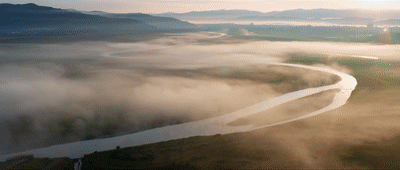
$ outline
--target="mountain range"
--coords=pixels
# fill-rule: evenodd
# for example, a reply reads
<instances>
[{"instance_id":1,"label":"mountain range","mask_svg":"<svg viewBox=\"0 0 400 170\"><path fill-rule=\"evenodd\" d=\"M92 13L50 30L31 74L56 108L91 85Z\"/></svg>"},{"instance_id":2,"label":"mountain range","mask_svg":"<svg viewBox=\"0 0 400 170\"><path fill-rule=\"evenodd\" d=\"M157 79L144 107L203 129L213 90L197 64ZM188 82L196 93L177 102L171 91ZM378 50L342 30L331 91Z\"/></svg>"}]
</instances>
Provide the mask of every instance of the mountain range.
<instances>
[{"instance_id":1,"label":"mountain range","mask_svg":"<svg viewBox=\"0 0 400 170\"><path fill-rule=\"evenodd\" d=\"M185 21L181 21L177 19L170 17L165 17L153 16L148 14L138 13L132 13L120 14L110 13L99 11L91 11L89 12L84 12L82 13L93 15L103 16L103 17L119 19L131 19L140 21L159 28L179 29L186 28L193 28L197 27L195 25Z\"/></svg>"},{"instance_id":2,"label":"mountain range","mask_svg":"<svg viewBox=\"0 0 400 170\"><path fill-rule=\"evenodd\" d=\"M173 17L181 20L194 21L199 20L206 21L219 20L242 21L274 21L278 20L283 21L289 21L296 20L320 22L324 22L340 24L366 24L370 23L383 24L394 24L399 22L393 20L400 18L400 10L392 10L378 11L359 9L348 9L344 10L326 9L312 9L308 10L302 9L293 9L295 10L277 11L264 13L256 11L240 10L225 10L203 11L183 13L168 13L156 14L156 16L169 17Z\"/></svg>"},{"instance_id":3,"label":"mountain range","mask_svg":"<svg viewBox=\"0 0 400 170\"><path fill-rule=\"evenodd\" d=\"M234 19L239 17L252 16L259 16L264 15L264 13L256 11L242 10L214 10L212 11L196 11L185 13L169 13L155 14L155 16L167 17L171 17L179 19L188 20L225 20Z\"/></svg>"},{"instance_id":4,"label":"mountain range","mask_svg":"<svg viewBox=\"0 0 400 170\"><path fill-rule=\"evenodd\" d=\"M144 32L160 32L175 29L181 29L194 28L195 25L174 18L160 17L137 13L135 14L114 14L102 12L83 12L75 10L68 10L36 5L32 3L26 4L0 4L0 11L3 15L0 18L0 35L7 36L40 35L72 35L76 36L91 35L96 35L109 36L129 33L130 34L140 34Z\"/></svg>"},{"instance_id":5,"label":"mountain range","mask_svg":"<svg viewBox=\"0 0 400 170\"><path fill-rule=\"evenodd\" d=\"M400 10L395 10L377 11L356 9L346 10L322 9L310 9L312 10L298 9L264 13L256 11L242 10L225 10L203 11L196 11L185 13L165 13L152 15L140 13L129 13L119 14L100 11L80 11L72 9L62 9L36 5L32 3L26 4L0 4L0 11L3 15L0 18L0 34L4 37L10 36L41 35L68 35L79 36L96 35L103 36L124 35L129 34L140 35L144 33L169 32L173 31L192 30L197 28L197 26L186 21L200 20L211 21L280 21L302 21L323 22L337 24L358 24L365 25L371 23L379 25L400 25Z\"/></svg>"}]
</instances>

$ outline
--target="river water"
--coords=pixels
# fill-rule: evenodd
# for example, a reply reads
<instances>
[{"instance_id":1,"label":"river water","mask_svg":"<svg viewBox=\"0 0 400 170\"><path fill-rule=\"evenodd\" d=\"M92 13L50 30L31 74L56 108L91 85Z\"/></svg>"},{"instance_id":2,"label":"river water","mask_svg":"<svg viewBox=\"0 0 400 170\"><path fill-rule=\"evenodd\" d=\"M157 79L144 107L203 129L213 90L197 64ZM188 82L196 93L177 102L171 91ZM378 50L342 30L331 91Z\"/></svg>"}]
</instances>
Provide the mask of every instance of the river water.
<instances>
[{"instance_id":1,"label":"river water","mask_svg":"<svg viewBox=\"0 0 400 170\"><path fill-rule=\"evenodd\" d=\"M329 85L316 88L310 88L289 93L256 104L234 112L221 116L204 120L197 121L157 128L121 136L109 138L75 142L37 149L6 155L0 156L0 161L4 161L5 159L19 155L32 154L36 157L50 157L48 158L62 157L79 158L86 154L92 153L96 151L102 151L114 149L118 146L123 147L127 147L140 145L196 136L203 136L219 134L226 134L238 132L246 132L261 128L282 124L314 116L339 107L345 104L357 84L356 79L350 75L331 69L327 68L299 65L295 64L275 63L271 63L267 61L258 64L276 65L302 68L334 74L340 77L341 81L333 85ZM228 123L244 117L264 111L276 106L304 97L332 89L339 89L339 92L337 92L332 103L326 107L317 111L296 118L274 123L256 128L252 125L244 126L227 126Z\"/></svg>"}]
</instances>

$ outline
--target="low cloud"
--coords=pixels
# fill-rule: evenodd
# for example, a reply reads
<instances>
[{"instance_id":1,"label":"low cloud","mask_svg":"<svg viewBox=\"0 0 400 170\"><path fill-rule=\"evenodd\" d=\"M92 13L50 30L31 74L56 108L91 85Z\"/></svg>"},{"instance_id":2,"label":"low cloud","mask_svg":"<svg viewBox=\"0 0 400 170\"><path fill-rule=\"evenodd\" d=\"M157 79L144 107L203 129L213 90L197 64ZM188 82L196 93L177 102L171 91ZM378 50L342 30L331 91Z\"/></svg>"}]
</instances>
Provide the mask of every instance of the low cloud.
<instances>
[{"instance_id":1,"label":"low cloud","mask_svg":"<svg viewBox=\"0 0 400 170\"><path fill-rule=\"evenodd\" d=\"M264 57L269 51L257 51L253 48L263 48L262 44L254 47L250 44L238 45L220 45L216 46L200 45L178 46L193 42L188 37L200 35L187 34L183 37L164 38L154 42L126 44L84 43L57 45L11 45L5 48L0 48L0 56L6 59L0 63L0 121L1 125L0 154L14 152L68 142L120 135L157 127L203 119L228 113L282 94L303 88L319 86L324 83L332 83L336 81L335 76L319 72L314 72L301 69L265 65L266 61L279 61L279 58ZM127 49L134 49L134 51L105 57L99 54Z\"/></svg>"}]
</instances>

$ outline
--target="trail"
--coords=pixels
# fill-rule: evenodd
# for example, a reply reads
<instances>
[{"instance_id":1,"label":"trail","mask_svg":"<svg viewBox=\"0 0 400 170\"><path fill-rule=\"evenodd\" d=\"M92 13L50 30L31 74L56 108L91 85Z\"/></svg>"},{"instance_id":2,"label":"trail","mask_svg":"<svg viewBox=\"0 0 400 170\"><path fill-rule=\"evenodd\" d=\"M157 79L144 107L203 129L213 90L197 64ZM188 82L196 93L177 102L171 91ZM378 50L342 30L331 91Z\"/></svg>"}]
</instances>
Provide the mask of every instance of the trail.
<instances>
[{"instance_id":1,"label":"trail","mask_svg":"<svg viewBox=\"0 0 400 170\"><path fill-rule=\"evenodd\" d=\"M327 68L300 65L296 64L275 63L271 63L266 60L258 64L285 66L301 68L334 74L340 77L342 80L335 84L314 88L310 88L289 93L267 100L245 108L225 115L204 120L197 121L157 128L126 135L116 137L76 142L53 146L6 155L0 156L0 161L3 161L7 158L19 155L32 154L36 157L46 157L53 158L60 157L81 158L83 155L92 153L96 151L102 151L114 149L118 146L123 147L127 147L178 139L196 136L203 136L219 134L226 134L238 132L246 132L258 129L282 124L314 116L339 107L345 104L358 83L355 78L348 74ZM301 98L332 89L340 89L336 94L332 103L326 107L314 112L295 118L259 127L254 127L253 125L243 126L228 126L227 124L238 119L258 113L279 105ZM105 56L110 56L118 52L106 53ZM128 52L128 50L118 51L121 52Z\"/></svg>"}]
</instances>

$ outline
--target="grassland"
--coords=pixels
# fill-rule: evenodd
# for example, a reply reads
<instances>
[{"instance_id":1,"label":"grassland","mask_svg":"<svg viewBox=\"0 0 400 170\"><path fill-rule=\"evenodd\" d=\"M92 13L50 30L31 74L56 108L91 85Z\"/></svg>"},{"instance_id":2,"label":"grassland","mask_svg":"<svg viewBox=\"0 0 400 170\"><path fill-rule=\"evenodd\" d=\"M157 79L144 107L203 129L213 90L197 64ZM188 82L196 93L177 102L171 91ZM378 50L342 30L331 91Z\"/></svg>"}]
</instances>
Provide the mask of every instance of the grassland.
<instances>
[{"instance_id":1,"label":"grassland","mask_svg":"<svg viewBox=\"0 0 400 170\"><path fill-rule=\"evenodd\" d=\"M171 169L175 168L194 169L250 169L257 168L261 169L282 168L351 168L396 169L400 168L399 160L400 160L399 124L400 118L398 101L400 101L399 75L400 63L392 61L358 59L348 58L341 58L327 59L322 56L306 57L292 55L287 58L287 62L310 64L322 64L338 63L353 70L353 75L358 79L358 85L346 105L342 107L315 117L286 124L245 133L188 138L140 146L90 154L84 157L87 169L95 169L99 167L113 169L128 167L158 169ZM307 98L318 101L318 97L325 96L320 94Z\"/></svg>"},{"instance_id":2,"label":"grassland","mask_svg":"<svg viewBox=\"0 0 400 170\"><path fill-rule=\"evenodd\" d=\"M247 25L225 24L217 24L213 25L203 25L201 29L209 31L214 31L225 32L229 35L228 39L232 41L233 40L271 41L316 41L339 42L351 42L366 43L389 44L399 44L400 33L394 29L386 32L379 28L374 28L372 29L364 27L342 27L320 26L312 26L268 25ZM254 33L250 35L245 35L243 31Z\"/></svg>"},{"instance_id":3,"label":"grassland","mask_svg":"<svg viewBox=\"0 0 400 170\"><path fill-rule=\"evenodd\" d=\"M252 125L259 126L266 125L286 120L302 116L312 112L323 108L329 105L333 100L333 98L337 90L331 90L322 92L293 101L283 104L263 112L258 113L244 118L239 119L228 124L228 125L233 126Z\"/></svg>"},{"instance_id":4,"label":"grassland","mask_svg":"<svg viewBox=\"0 0 400 170\"><path fill-rule=\"evenodd\" d=\"M374 60L346 57L329 57L321 54L291 53L284 59L288 63L296 63L310 65L340 66L348 69L357 80L358 84L347 104L339 108L311 118L250 132L225 135L194 137L151 144L89 154L84 157L84 169L257 169L281 169L285 168L302 169L316 168L321 169L344 168L399 169L400 151L399 132L400 112L400 96L400 61ZM327 105L332 98L332 91L328 91L280 106L271 110L237 122L233 125L253 124L257 126L265 124L268 118L264 115L273 112L278 112L282 114L292 113L307 106L312 106L302 111L312 111ZM258 79L252 71L236 77L236 72L223 77L238 78ZM270 83L280 83L280 79L273 78ZM194 74L189 72L188 76Z\"/></svg>"},{"instance_id":5,"label":"grassland","mask_svg":"<svg viewBox=\"0 0 400 170\"><path fill-rule=\"evenodd\" d=\"M400 63L392 61L358 59L348 58L324 58L324 56L303 55L290 55L286 60L286 62L308 64L327 64L338 63L352 70L354 76L358 79L358 84L347 104L339 108L311 118L268 128L261 129L251 132L209 136L194 137L126 148L118 148L114 150L94 153L86 155L83 159L83 169L257 169L286 169L290 168L297 169L322 168L349 168L396 169L400 168L399 162L400 158L399 126L400 116L399 112L400 92L399 76ZM277 111L291 110L290 106L304 106L306 101L311 101L320 105L310 110L317 109L327 103L318 103L322 97L330 99L329 92L313 95L280 108L273 108ZM261 113L254 118L260 122L248 121L245 124L264 124Z\"/></svg>"},{"instance_id":6,"label":"grassland","mask_svg":"<svg viewBox=\"0 0 400 170\"><path fill-rule=\"evenodd\" d=\"M133 42L146 41L166 36L167 35L161 32L157 32L155 33L132 34L131 34L106 36L102 35L37 35L15 36L8 36L0 37L0 43L8 44L27 43L43 44L58 43L72 43L86 41L96 41L119 42Z\"/></svg>"}]
</instances>

